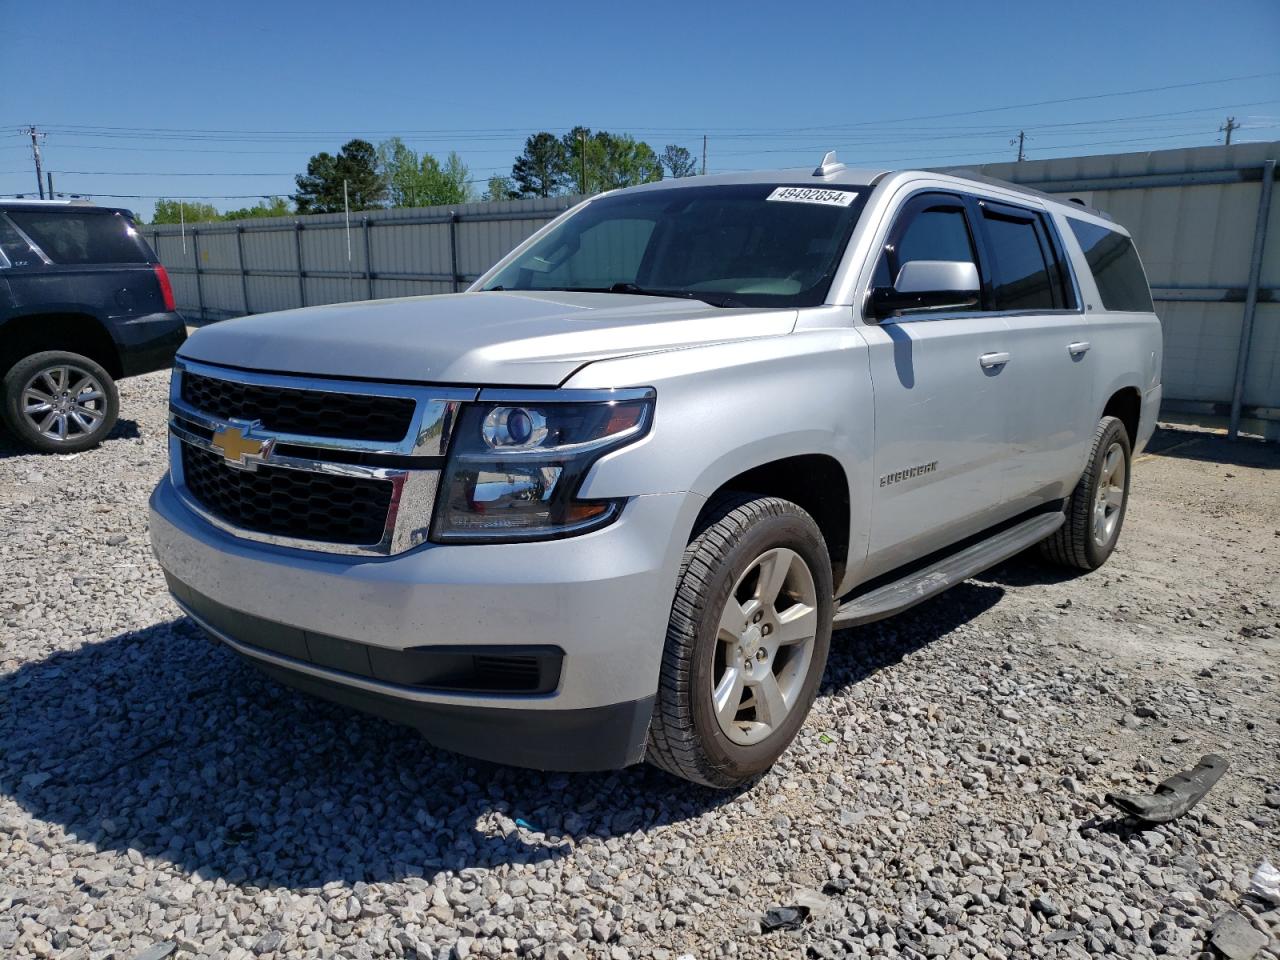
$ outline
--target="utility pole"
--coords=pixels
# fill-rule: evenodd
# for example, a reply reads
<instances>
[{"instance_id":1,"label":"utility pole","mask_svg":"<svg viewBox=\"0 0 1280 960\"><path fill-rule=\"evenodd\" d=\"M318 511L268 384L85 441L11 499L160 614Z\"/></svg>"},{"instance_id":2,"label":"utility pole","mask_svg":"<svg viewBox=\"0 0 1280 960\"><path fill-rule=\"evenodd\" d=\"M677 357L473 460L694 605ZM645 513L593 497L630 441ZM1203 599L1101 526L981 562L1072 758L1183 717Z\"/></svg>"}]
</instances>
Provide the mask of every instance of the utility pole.
<instances>
[{"instance_id":1,"label":"utility pole","mask_svg":"<svg viewBox=\"0 0 1280 960\"><path fill-rule=\"evenodd\" d=\"M44 189L44 178L42 172L41 157L39 147L39 139L44 137L34 125L28 127L27 132L31 139L35 171L39 196L42 200L45 198Z\"/></svg>"},{"instance_id":2,"label":"utility pole","mask_svg":"<svg viewBox=\"0 0 1280 960\"><path fill-rule=\"evenodd\" d=\"M580 156L580 193L584 195L587 193L586 159L587 145L587 135L585 131L579 131L579 138L581 143Z\"/></svg>"},{"instance_id":3,"label":"utility pole","mask_svg":"<svg viewBox=\"0 0 1280 960\"><path fill-rule=\"evenodd\" d=\"M1017 138L1009 141L1010 145L1017 144L1018 149L1016 161L1021 162L1025 161L1025 131L1020 130Z\"/></svg>"},{"instance_id":4,"label":"utility pole","mask_svg":"<svg viewBox=\"0 0 1280 960\"><path fill-rule=\"evenodd\" d=\"M703 138L702 153L701 174L705 176L707 172L707 135L704 134Z\"/></svg>"},{"instance_id":5,"label":"utility pole","mask_svg":"<svg viewBox=\"0 0 1280 960\"><path fill-rule=\"evenodd\" d=\"M46 177L48 189L48 199L53 200L55 197L53 186L52 171L46 171L45 175Z\"/></svg>"},{"instance_id":6,"label":"utility pole","mask_svg":"<svg viewBox=\"0 0 1280 960\"><path fill-rule=\"evenodd\" d=\"M1229 146L1231 143L1232 133L1235 129L1239 129L1241 125L1236 120L1235 116L1229 116L1226 120L1225 124L1219 128L1219 132L1225 133L1225 145Z\"/></svg>"}]
</instances>

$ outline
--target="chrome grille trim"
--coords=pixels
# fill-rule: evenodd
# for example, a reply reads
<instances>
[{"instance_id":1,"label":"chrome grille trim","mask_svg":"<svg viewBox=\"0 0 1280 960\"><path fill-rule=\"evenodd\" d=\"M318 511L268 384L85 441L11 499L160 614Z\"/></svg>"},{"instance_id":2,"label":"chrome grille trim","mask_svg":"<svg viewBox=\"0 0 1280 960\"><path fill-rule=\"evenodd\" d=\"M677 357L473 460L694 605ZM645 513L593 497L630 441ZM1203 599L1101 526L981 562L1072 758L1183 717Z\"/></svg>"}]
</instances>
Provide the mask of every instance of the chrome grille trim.
<instances>
[{"instance_id":1,"label":"chrome grille trim","mask_svg":"<svg viewBox=\"0 0 1280 960\"><path fill-rule=\"evenodd\" d=\"M174 486L186 506L210 524L237 538L303 550L355 556L392 556L427 542L442 469L419 466L424 458L442 458L447 451L450 433L462 403L475 400L477 389L384 384L279 375L229 369L180 359L175 363L170 388L170 471ZM187 369L210 378L269 387L332 393L337 404L345 394L404 397L415 400L415 412L405 437L394 443L364 440L357 437L338 439L252 428L253 439L272 440L277 447L306 448L314 457L277 454L273 450L263 464L275 468L362 479L390 481L394 491L380 542L367 545L342 544L244 529L223 519L201 504L186 487L182 467L181 443L221 455L221 450L199 431L214 432L232 426L244 426L246 422L221 419L191 407L182 399L181 378ZM325 452L406 458L406 466L357 464L324 459Z\"/></svg>"}]
</instances>

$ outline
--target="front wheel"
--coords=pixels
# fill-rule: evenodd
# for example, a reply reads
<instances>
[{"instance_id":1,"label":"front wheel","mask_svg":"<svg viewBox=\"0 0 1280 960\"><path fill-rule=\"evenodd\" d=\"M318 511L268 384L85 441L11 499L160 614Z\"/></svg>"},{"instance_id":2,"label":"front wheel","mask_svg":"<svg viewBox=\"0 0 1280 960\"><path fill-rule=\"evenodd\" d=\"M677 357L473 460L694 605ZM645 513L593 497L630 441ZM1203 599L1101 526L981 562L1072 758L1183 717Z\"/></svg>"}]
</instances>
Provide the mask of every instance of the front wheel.
<instances>
[{"instance_id":1,"label":"front wheel","mask_svg":"<svg viewBox=\"0 0 1280 960\"><path fill-rule=\"evenodd\" d=\"M816 694L827 662L833 612L831 563L825 542L814 520L795 503L772 497L734 496L713 505L685 552L669 623L656 706L650 729L647 759L656 766L688 780L719 788L740 785L768 769L797 735Z\"/></svg>"},{"instance_id":2,"label":"front wheel","mask_svg":"<svg viewBox=\"0 0 1280 960\"><path fill-rule=\"evenodd\" d=\"M1106 562L1118 542L1127 506L1131 459L1130 439L1122 422L1115 417L1103 417L1096 429L1087 467L1066 505L1066 523L1041 544L1042 555L1053 563L1088 571L1096 569Z\"/></svg>"},{"instance_id":3,"label":"front wheel","mask_svg":"<svg viewBox=\"0 0 1280 960\"><path fill-rule=\"evenodd\" d=\"M38 451L68 453L83 451L97 445L110 432L118 417L119 402L117 386L102 365L82 355L61 351L44 351L19 360L3 377L3 421L23 444Z\"/></svg>"}]
</instances>

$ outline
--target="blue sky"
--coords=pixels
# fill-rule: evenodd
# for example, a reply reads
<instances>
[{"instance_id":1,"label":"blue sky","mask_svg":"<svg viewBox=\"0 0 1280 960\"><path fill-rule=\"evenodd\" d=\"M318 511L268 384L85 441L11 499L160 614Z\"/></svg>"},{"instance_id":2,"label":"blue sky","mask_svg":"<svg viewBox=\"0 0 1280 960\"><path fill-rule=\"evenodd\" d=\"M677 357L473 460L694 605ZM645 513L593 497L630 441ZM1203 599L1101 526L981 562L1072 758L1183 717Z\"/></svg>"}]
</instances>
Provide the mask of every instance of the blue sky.
<instances>
[{"instance_id":1,"label":"blue sky","mask_svg":"<svg viewBox=\"0 0 1280 960\"><path fill-rule=\"evenodd\" d=\"M656 147L678 142L698 154L707 133L709 171L813 164L829 145L845 160L908 166L1013 159L1009 138L1026 128L1029 158L1212 144L1229 112L1245 123L1236 140L1280 140L1280 1L1024 2L771 3L519 4L336 3L331 0L192 3L0 0L0 195L34 189L30 144L18 131L30 123L49 130L42 149L59 191L144 196L114 201L149 214L153 196L209 196L220 209L251 204L233 195L288 194L310 155L361 134L374 141L399 133L418 150L459 152L480 184L492 173L506 173L527 134L542 128L560 132L577 123L632 134ZM996 108L1269 73L1249 79L1010 109Z\"/></svg>"}]
</instances>

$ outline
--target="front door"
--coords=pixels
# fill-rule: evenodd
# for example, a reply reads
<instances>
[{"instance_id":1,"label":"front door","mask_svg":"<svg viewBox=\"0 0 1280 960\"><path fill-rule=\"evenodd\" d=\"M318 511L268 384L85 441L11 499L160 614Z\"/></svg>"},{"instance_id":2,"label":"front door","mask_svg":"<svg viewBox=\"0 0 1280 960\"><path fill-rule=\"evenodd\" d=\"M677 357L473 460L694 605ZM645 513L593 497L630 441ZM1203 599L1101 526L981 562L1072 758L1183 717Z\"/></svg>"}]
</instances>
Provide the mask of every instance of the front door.
<instances>
[{"instance_id":1,"label":"front door","mask_svg":"<svg viewBox=\"0 0 1280 960\"><path fill-rule=\"evenodd\" d=\"M1008 412L1015 399L1004 357L1011 349L1008 327L1001 316L983 313L977 305L971 308L930 310L882 320L860 328L866 340L874 393L875 471L871 493L871 540L866 573L871 577L948 545L1004 518ZM969 205L957 194L930 192L910 197L895 218L873 282L877 286L891 286L903 264L915 260L978 261L975 231Z\"/></svg>"}]
</instances>

